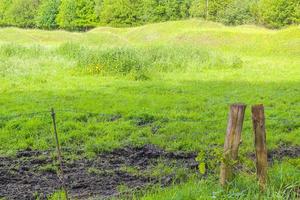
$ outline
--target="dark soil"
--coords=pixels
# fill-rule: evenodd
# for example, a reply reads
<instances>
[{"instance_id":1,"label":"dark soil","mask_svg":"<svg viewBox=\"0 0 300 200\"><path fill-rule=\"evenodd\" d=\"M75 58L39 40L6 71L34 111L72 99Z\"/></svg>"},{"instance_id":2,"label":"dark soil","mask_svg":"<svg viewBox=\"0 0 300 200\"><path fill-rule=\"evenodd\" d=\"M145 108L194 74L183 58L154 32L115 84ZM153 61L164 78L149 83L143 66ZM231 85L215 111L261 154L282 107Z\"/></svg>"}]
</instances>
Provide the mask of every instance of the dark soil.
<instances>
[{"instance_id":1,"label":"dark soil","mask_svg":"<svg viewBox=\"0 0 300 200\"><path fill-rule=\"evenodd\" d=\"M300 157L300 146L292 146L282 145L277 148L278 149L270 150L268 152L268 161L269 163L273 163L275 160L280 161L284 159L285 157L292 158L296 158ZM255 159L255 154L253 153L251 153L250 156L253 159Z\"/></svg>"},{"instance_id":2,"label":"dark soil","mask_svg":"<svg viewBox=\"0 0 300 200\"><path fill-rule=\"evenodd\" d=\"M151 171L160 163L170 167L184 169L188 173L197 171L197 162L195 161L196 153L171 152L167 152L152 145L146 145L139 148L127 147L109 152L99 154L92 159L86 158L77 151L79 159L72 159L65 157L64 161L64 170L67 188L69 193L72 198L81 199L85 199L89 197L107 198L119 195L119 186L124 185L129 189L139 190L155 184L162 186L167 186L179 179L173 174L163 174L159 177L155 177L151 176ZM50 151L41 151L27 150L18 152L16 157L0 157L0 198L3 197L7 199L37 199L35 198L45 199L54 192L61 189L61 182L57 172L58 165L54 156ZM284 157L295 158L300 156L300 146L287 146L285 145L268 152L268 160L271 164L275 160L282 160ZM255 159L255 154L250 154L251 159ZM128 168L136 170L134 172L126 169Z\"/></svg>"},{"instance_id":3,"label":"dark soil","mask_svg":"<svg viewBox=\"0 0 300 200\"><path fill-rule=\"evenodd\" d=\"M67 188L70 194L73 198L82 199L95 196L100 197L111 197L117 195L119 186L124 184L128 188L138 188L142 189L150 185L157 184L165 187L175 181L175 176L171 174L166 174L159 177L150 177L146 172L154 168L157 164L162 162L189 170L196 170L198 164L195 160L196 154L190 154L178 152L167 152L151 145L147 145L140 148L134 148L128 147L101 154L92 159L87 159L80 155L81 159L73 160L74 161L65 159L64 170ZM16 158L8 157L0 157L0 198L4 197L8 199L34 199L38 196L41 199L45 199L51 194L61 188L61 182L56 172L57 166L54 162L54 158L49 151L39 151L28 150L18 152ZM129 172L125 167L130 167L136 169L138 173Z\"/></svg>"}]
</instances>

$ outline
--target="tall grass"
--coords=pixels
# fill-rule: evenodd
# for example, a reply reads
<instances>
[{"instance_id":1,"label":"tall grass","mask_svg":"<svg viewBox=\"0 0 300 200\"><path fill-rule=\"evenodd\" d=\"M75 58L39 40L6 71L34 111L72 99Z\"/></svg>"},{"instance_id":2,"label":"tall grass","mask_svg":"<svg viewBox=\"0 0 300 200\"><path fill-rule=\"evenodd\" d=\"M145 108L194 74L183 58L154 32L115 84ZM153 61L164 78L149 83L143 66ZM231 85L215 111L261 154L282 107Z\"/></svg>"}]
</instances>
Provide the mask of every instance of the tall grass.
<instances>
[{"instance_id":1,"label":"tall grass","mask_svg":"<svg viewBox=\"0 0 300 200\"><path fill-rule=\"evenodd\" d=\"M280 200L291 199L298 199L297 190L299 189L300 183L298 179L299 175L299 167L290 164L289 160L286 160L282 163L276 163L269 172L268 181L268 186L265 192L261 192L256 180L255 174L240 172L228 186L227 188L223 188L218 184L216 176L210 176L205 179L200 180L198 179L193 179L183 184L174 186L170 188L155 188L143 195L137 194L134 199L152 200L159 199L172 200L177 199L184 200L221 199L245 199L249 200L258 199L276 199Z\"/></svg>"},{"instance_id":2,"label":"tall grass","mask_svg":"<svg viewBox=\"0 0 300 200\"><path fill-rule=\"evenodd\" d=\"M222 54L199 47L187 46L174 46L160 45L138 46L112 47L107 48L101 47L90 47L74 43L65 43L55 48L48 48L37 45L27 46L12 43L0 45L0 58L3 62L0 63L0 72L3 76L9 74L9 70L16 71L23 66L29 65L33 65L34 61L39 61L43 59L50 58L54 60L63 59L69 62L74 62L74 70L80 73L93 75L112 76L126 76L135 80L147 80L160 73L169 72L182 72L193 71L198 72L205 69L228 68L241 68L244 62L238 57L226 57ZM15 62L22 58L22 64Z\"/></svg>"},{"instance_id":3,"label":"tall grass","mask_svg":"<svg viewBox=\"0 0 300 200\"><path fill-rule=\"evenodd\" d=\"M209 51L206 49L200 47L186 46L170 46L162 45L142 46L144 47L137 46L114 48L91 48L72 43L66 43L61 45L56 51L61 55L76 61L78 70L81 70L91 74L132 76L136 79L141 80L147 79L151 77L151 74L163 72L183 72L192 70L197 71L207 68L237 68L242 67L243 61L237 57L230 57L228 58L218 53Z\"/></svg>"},{"instance_id":4,"label":"tall grass","mask_svg":"<svg viewBox=\"0 0 300 200\"><path fill-rule=\"evenodd\" d=\"M0 57L4 59L6 58L13 57L28 57L33 58L31 57L37 58L45 53L45 48L39 45L26 46L17 44L15 43L8 43L0 46Z\"/></svg>"}]
</instances>

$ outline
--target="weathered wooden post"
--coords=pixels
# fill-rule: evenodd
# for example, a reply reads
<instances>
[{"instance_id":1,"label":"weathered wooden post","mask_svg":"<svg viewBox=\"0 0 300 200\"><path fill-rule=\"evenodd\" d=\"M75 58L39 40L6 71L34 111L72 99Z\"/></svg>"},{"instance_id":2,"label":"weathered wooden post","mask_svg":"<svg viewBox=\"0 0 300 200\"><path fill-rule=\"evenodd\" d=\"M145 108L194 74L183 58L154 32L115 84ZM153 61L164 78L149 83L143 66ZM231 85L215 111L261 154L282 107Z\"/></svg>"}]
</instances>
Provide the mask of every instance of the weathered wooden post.
<instances>
[{"instance_id":1,"label":"weathered wooden post","mask_svg":"<svg viewBox=\"0 0 300 200\"><path fill-rule=\"evenodd\" d=\"M228 120L227 131L225 139L224 148L224 156L221 164L220 177L220 185L225 186L227 182L231 180L233 175L232 168L233 162L237 161L238 155L238 150L240 143L241 139L241 135L243 124L246 105L242 104L234 104L230 106L229 118Z\"/></svg>"},{"instance_id":2,"label":"weathered wooden post","mask_svg":"<svg viewBox=\"0 0 300 200\"><path fill-rule=\"evenodd\" d=\"M259 182L260 190L264 190L266 185L267 171L268 164L267 161L267 157L266 136L265 125L264 106L262 105L256 105L252 106L252 114L253 128L255 140L256 157L256 161L257 177Z\"/></svg>"}]
</instances>

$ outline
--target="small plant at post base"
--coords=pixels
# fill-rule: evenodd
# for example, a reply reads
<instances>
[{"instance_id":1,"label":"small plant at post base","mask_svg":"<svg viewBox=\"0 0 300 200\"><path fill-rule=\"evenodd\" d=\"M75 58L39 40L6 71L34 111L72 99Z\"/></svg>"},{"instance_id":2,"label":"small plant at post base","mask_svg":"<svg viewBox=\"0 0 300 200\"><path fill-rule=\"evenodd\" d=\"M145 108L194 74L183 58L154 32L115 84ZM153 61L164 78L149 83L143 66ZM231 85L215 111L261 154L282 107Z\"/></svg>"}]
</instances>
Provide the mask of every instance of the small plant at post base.
<instances>
[{"instance_id":1,"label":"small plant at post base","mask_svg":"<svg viewBox=\"0 0 300 200\"><path fill-rule=\"evenodd\" d=\"M222 160L222 153L220 149L218 148L214 148L214 149L206 151L200 151L197 156L196 159L196 160L199 164L198 163L198 167L200 174L204 175L210 173L216 173L219 165Z\"/></svg>"}]
</instances>

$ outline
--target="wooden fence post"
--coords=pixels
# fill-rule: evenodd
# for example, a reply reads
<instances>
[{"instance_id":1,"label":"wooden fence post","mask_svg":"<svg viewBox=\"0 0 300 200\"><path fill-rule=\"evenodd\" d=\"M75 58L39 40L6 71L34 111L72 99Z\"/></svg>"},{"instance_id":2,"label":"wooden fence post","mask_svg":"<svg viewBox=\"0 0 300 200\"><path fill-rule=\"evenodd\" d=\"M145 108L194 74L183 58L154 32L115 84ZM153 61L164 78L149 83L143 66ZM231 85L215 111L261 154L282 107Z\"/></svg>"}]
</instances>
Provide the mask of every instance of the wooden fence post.
<instances>
[{"instance_id":1,"label":"wooden fence post","mask_svg":"<svg viewBox=\"0 0 300 200\"><path fill-rule=\"evenodd\" d=\"M256 105L252 106L252 114L253 128L255 140L256 158L256 163L257 177L259 182L260 190L264 190L266 185L267 171L268 164L267 161L267 157L266 136L265 125L264 106L262 105Z\"/></svg>"},{"instance_id":2,"label":"wooden fence post","mask_svg":"<svg viewBox=\"0 0 300 200\"><path fill-rule=\"evenodd\" d=\"M224 148L224 156L221 164L220 177L220 185L225 186L227 182L231 179L233 174L232 169L233 162L237 161L238 155L238 150L240 143L241 139L241 135L243 124L246 105L242 104L234 104L230 106L229 118L228 120L227 131L225 139Z\"/></svg>"}]
</instances>

